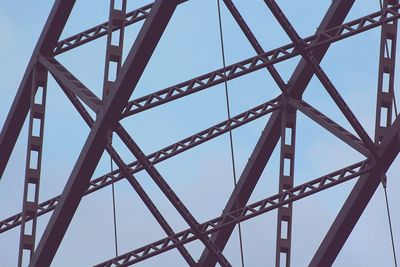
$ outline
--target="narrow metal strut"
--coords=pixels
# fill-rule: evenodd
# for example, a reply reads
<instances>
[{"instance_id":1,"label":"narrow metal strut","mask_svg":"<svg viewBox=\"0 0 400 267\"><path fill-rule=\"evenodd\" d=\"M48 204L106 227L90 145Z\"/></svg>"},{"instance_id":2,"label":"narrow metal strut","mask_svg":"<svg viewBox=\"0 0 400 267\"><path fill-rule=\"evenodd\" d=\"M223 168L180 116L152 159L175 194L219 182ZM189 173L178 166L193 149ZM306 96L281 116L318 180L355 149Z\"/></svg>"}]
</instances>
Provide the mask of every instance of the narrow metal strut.
<instances>
[{"instance_id":1,"label":"narrow metal strut","mask_svg":"<svg viewBox=\"0 0 400 267\"><path fill-rule=\"evenodd\" d=\"M281 135L280 167L279 172L279 193L282 193L293 188L294 184L295 145L296 143L296 109L288 105L283 110L282 118ZM277 216L276 256L275 265L277 267L291 267L291 253L292 225L293 207L292 202L288 204L280 207L279 206Z\"/></svg>"},{"instance_id":2,"label":"narrow metal strut","mask_svg":"<svg viewBox=\"0 0 400 267\"><path fill-rule=\"evenodd\" d=\"M37 214L39 199L39 193L41 172L43 147L44 129L46 103L47 87L47 78L48 74L46 69L38 62L33 70L32 81L32 93L30 103L30 107L29 126L25 174L21 224L18 262L18 266L21 267L29 263L33 255L35 248L37 221Z\"/></svg>"}]
</instances>

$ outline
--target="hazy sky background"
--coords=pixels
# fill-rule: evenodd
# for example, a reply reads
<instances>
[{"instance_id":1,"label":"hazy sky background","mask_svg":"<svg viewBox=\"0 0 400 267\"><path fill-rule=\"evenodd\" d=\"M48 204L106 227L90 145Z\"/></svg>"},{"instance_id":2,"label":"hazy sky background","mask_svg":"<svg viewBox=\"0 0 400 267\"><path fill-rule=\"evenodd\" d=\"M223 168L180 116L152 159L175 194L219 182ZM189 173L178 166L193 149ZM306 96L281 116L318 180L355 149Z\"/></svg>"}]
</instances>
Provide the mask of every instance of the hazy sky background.
<instances>
[{"instance_id":1,"label":"hazy sky background","mask_svg":"<svg viewBox=\"0 0 400 267\"><path fill-rule=\"evenodd\" d=\"M178 7L132 97L135 98L222 67L220 50L216 1L192 0ZM228 135L224 135L156 165L158 169L200 223L220 215L233 187ZM126 119L122 122L147 155L226 119L224 87L220 85ZM321 64L368 132L373 138L378 65L380 29L375 29L332 45ZM0 105L0 125L3 125L32 52L54 1L2 1L0 3L0 78L1 82ZM88 128L50 75L49 80L40 202L59 194L62 190L89 132ZM107 187L83 199L51 266L89 266L114 257L111 199L111 188ZM294 203L292 266L307 266L354 183L350 182ZM295 182L299 184L361 160L362 156L303 115L298 113ZM392 257L383 191L380 186L336 261L334 266L394 266ZM127 182L123 181L116 184L119 247L121 254L166 236ZM243 231L246 266L273 266L275 257L276 212L273 211L243 223ZM102 38L56 57L97 95L101 97L106 38ZM279 90L268 73L264 69L229 82L232 116L272 99L279 94ZM0 183L0 215L3 219L18 212L21 208L27 136L27 123L25 125ZM265 50L269 50L290 42L262 0L235 0L237 6ZM332 1L303 0L299 1L281 0L277 2L302 37L312 35ZM62 34L63 39L105 21L108 17L109 1L79 0ZM223 7L223 20L227 65L256 55L227 10ZM234 139L237 173L241 173L259 137L268 117L263 117L234 131ZM303 98L322 111L344 127L353 132L318 80L313 78ZM138 179L176 232L188 227L147 175L142 172L137 174ZM249 203L262 199L277 192L279 148L275 150ZM19 240L19 227L0 235L0 266L16 266ZM400 213L398 209L399 195L398 159L388 173L389 189L396 243L400 244L399 233ZM179 253L174 250L138 264L138 266L186 266ZM358 0L346 20L354 19L379 10L379 1ZM235 267L240 263L237 231L232 236L224 253ZM286 82L300 58L275 65ZM142 23L126 28L125 51L126 56ZM109 156L104 154L93 178L110 171ZM200 255L204 245L197 241L186 246L196 260ZM135 159L115 139L115 145L128 163ZM39 237L49 220L50 214L38 218ZM150 2L129 0L128 11Z\"/></svg>"}]
</instances>

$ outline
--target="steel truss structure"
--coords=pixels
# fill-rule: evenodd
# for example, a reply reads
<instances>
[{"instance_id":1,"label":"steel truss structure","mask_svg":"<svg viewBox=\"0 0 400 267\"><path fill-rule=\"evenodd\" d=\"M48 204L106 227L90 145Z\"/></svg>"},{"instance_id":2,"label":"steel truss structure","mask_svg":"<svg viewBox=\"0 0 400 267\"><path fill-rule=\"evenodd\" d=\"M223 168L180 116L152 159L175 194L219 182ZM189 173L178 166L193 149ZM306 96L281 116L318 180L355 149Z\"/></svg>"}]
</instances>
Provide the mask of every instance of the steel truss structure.
<instances>
[{"instance_id":1,"label":"steel truss structure","mask_svg":"<svg viewBox=\"0 0 400 267\"><path fill-rule=\"evenodd\" d=\"M122 8L116 8L114 0L110 1L109 21L63 40L59 38L74 5L74 0L56 0L26 70L14 101L0 135L0 174L3 174L25 119L29 115L29 131L22 212L0 221L0 234L21 225L18 266L22 265L23 257L28 255L31 267L41 267L50 265L83 196L126 179L137 193L165 232L165 238L113 258L95 266L129 266L172 249L176 248L189 266L232 266L222 252L237 224L277 208L276 266L291 266L292 202L353 179L357 182L308 266L331 266L336 258L387 171L400 151L400 119L393 115L397 27L400 5L398 0L384 0L381 10L352 21L344 22L355 0L337 0L333 1L314 35L302 39L274 0L263 0L293 43L265 52L232 0L222 0L258 55L130 101L131 96L176 8L187 0L158 0L128 13L126 0L122 0ZM146 156L121 124L120 120L264 68L271 74L282 94L275 98L155 152ZM270 117L221 215L203 223L198 222L158 171L155 165L161 162L268 114ZM371 139L320 65L331 44L377 27L381 27L381 41L376 111L375 138ZM56 81L91 130L62 194L39 204L39 193L46 100L47 80L49 72ZM364 160L300 185L294 183L294 172L297 112L303 113L364 156ZM107 35L107 44L102 99L98 97L57 60L55 56ZM302 96L314 74L318 78L354 130L357 135L352 134L303 100ZM134 175L141 171L146 171L190 227L176 234ZM252 204L247 202L280 139L279 192ZM139 21L145 21L125 61L121 60L125 28ZM119 168L98 178L91 179L100 158L105 149ZM284 82L274 65L299 55L301 59L288 82ZM112 142L112 132L118 136L138 161L126 163L114 148ZM53 212L40 242L35 246L37 217ZM200 259L195 260L184 245L195 240L201 241L205 247ZM110 77L110 64L116 64L116 77ZM96 118L92 117L86 107L96 114ZM117 43L112 42L114 34L118 36ZM33 188L33 199L28 193Z\"/></svg>"}]
</instances>

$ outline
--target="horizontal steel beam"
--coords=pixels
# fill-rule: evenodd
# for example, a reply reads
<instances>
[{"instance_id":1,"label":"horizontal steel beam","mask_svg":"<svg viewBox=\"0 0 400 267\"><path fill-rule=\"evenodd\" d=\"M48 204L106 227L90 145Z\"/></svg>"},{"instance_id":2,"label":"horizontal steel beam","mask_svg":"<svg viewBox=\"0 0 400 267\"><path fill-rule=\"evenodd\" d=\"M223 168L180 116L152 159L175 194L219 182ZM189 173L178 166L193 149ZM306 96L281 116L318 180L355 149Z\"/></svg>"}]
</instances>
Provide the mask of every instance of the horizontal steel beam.
<instances>
[{"instance_id":1,"label":"horizontal steel beam","mask_svg":"<svg viewBox=\"0 0 400 267\"><path fill-rule=\"evenodd\" d=\"M183 139L147 156L152 164L157 164L165 160L201 144L248 123L264 116L280 108L280 97L278 97L262 104L231 118L199 132L189 137ZM87 195L123 179L127 177L118 169L114 171L92 180L89 187L83 195ZM5 232L21 224L21 213L19 213L1 221L0 222L0 233ZM37 217L43 215L53 210L59 202L60 196L56 196L39 204ZM137 161L128 164L130 174L133 174L143 170L143 166Z\"/></svg>"},{"instance_id":2,"label":"horizontal steel beam","mask_svg":"<svg viewBox=\"0 0 400 267\"><path fill-rule=\"evenodd\" d=\"M72 49L95 40L99 38L107 35L109 26L109 21L108 21L96 26L95 26L80 33L76 34L58 42L53 52L53 56L66 52ZM128 26L140 21L144 20L148 15L154 3L151 3L146 5L127 13L125 17L124 25ZM119 29L119 27L114 27L111 31L115 31ZM179 3L180 4L189 0L180 0Z\"/></svg>"},{"instance_id":3,"label":"horizontal steel beam","mask_svg":"<svg viewBox=\"0 0 400 267\"><path fill-rule=\"evenodd\" d=\"M252 204L233 211L228 214L221 216L200 224L199 229L203 235L209 235L218 231L230 225L234 225L273 210L284 205L288 204L321 191L348 181L370 171L369 160L365 160L341 169L308 182L294 187L281 193L272 196ZM172 236L165 238L129 252L94 266L96 267L123 266L128 266L139 262L177 247L177 246L197 240L195 233L191 229L187 229Z\"/></svg>"},{"instance_id":4,"label":"horizontal steel beam","mask_svg":"<svg viewBox=\"0 0 400 267\"><path fill-rule=\"evenodd\" d=\"M86 30L82 32L69 37L58 42L53 52L53 56L59 55L72 49L95 40L103 36L107 36L109 25L109 21L108 21L101 24ZM153 5L153 3L146 5L130 12L126 14L125 19L125 25L131 25L137 22L144 20L148 15ZM115 27L111 30L115 31L119 29L118 27Z\"/></svg>"},{"instance_id":5,"label":"horizontal steel beam","mask_svg":"<svg viewBox=\"0 0 400 267\"><path fill-rule=\"evenodd\" d=\"M240 77L244 75L297 56L301 55L301 51L295 48L295 44L291 43L236 63L202 75L178 84L130 101L122 113L122 119L129 116L191 94L196 93L228 80ZM344 24L337 26L303 39L307 46L304 51L312 51L321 47L355 35L382 25L385 22L392 21L399 18L400 15L394 11L400 10L400 5L396 5L387 10L375 12L368 15Z\"/></svg>"}]
</instances>

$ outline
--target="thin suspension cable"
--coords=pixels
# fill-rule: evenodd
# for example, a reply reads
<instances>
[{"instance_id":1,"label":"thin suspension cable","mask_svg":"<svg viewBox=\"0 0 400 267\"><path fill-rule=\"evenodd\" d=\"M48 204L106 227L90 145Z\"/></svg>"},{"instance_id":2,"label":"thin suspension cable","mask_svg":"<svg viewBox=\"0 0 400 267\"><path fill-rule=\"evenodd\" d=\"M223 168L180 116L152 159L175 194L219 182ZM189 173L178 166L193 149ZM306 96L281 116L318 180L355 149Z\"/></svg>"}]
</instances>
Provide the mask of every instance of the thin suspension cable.
<instances>
[{"instance_id":1,"label":"thin suspension cable","mask_svg":"<svg viewBox=\"0 0 400 267\"><path fill-rule=\"evenodd\" d=\"M384 191L385 197L386 207L388 219L391 238L392 249L395 266L395 267L399 266L397 264L397 259L395 246L394 239L393 231L392 227L391 216L389 205L387 190L387 184L386 177L384 177L382 183Z\"/></svg>"},{"instance_id":2,"label":"thin suspension cable","mask_svg":"<svg viewBox=\"0 0 400 267\"><path fill-rule=\"evenodd\" d=\"M118 251L118 247L117 230L117 222L116 207L115 194L115 190L114 183L112 183L112 196L113 214L114 234L115 252L117 258L119 254ZM111 172L113 172L113 161L111 155L110 157L110 162Z\"/></svg>"},{"instance_id":3,"label":"thin suspension cable","mask_svg":"<svg viewBox=\"0 0 400 267\"><path fill-rule=\"evenodd\" d=\"M220 2L220 0L217 0L218 17L219 25L220 40L222 60L223 64L223 67L226 68L225 52L224 45L223 33L222 20ZM234 187L235 190L236 188L237 182L236 169L234 151L233 137L232 130L229 130L230 147L232 167ZM246 266L245 265L244 260L244 251L243 246L242 231L240 221L238 224L239 241L240 247L241 263L242 267ZM225 94L226 99L227 115L229 120L231 119L230 106L229 99L228 84L225 78L224 80Z\"/></svg>"}]
</instances>

